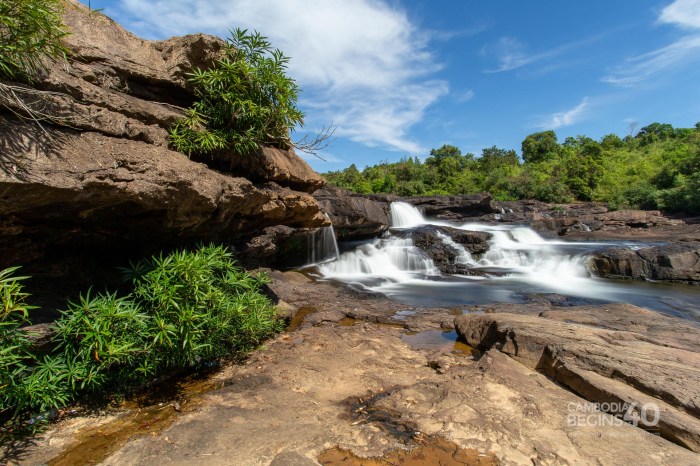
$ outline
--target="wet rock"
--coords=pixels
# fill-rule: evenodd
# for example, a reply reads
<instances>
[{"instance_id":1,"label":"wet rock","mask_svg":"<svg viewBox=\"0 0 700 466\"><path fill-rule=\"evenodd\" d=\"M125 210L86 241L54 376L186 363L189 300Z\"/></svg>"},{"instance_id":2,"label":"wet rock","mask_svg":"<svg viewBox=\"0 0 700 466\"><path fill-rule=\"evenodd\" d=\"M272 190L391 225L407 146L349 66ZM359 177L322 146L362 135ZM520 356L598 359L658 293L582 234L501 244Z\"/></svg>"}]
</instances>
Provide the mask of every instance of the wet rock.
<instances>
[{"instance_id":1,"label":"wet rock","mask_svg":"<svg viewBox=\"0 0 700 466\"><path fill-rule=\"evenodd\" d=\"M696 452L700 451L700 357L700 328L684 321L628 305L618 305L611 309L607 306L594 306L555 311L550 309L537 315L502 313L460 316L455 319L456 328L467 343L483 351L496 348L527 367L542 372L592 402L605 403L633 404L638 408L647 405L659 416L658 422L645 427L658 430L661 436ZM686 333L680 341L676 336L680 333Z\"/></svg>"},{"instance_id":2,"label":"wet rock","mask_svg":"<svg viewBox=\"0 0 700 466\"><path fill-rule=\"evenodd\" d=\"M479 194L455 196L428 196L401 198L400 200L412 204L424 213L425 217L432 217L447 220L459 220L484 214L497 212L493 204L491 195L487 193L477 193Z\"/></svg>"},{"instance_id":3,"label":"wet rock","mask_svg":"<svg viewBox=\"0 0 700 466\"><path fill-rule=\"evenodd\" d=\"M489 241L493 235L486 232L468 231L440 226L427 225L416 228L394 231L394 236L412 239L414 245L420 249L432 260L442 273L451 274L461 274L470 273L470 265L464 262L463 253L459 248L460 246L475 259L484 253L489 249ZM458 245L451 244L444 237L448 238Z\"/></svg>"},{"instance_id":4,"label":"wet rock","mask_svg":"<svg viewBox=\"0 0 700 466\"><path fill-rule=\"evenodd\" d=\"M330 218L337 236L339 240L347 240L364 239L377 237L387 230L390 224L389 215L389 203L370 199L341 188L329 187L314 192L314 197Z\"/></svg>"},{"instance_id":5,"label":"wet rock","mask_svg":"<svg viewBox=\"0 0 700 466\"><path fill-rule=\"evenodd\" d=\"M589 267L594 274L606 278L620 278L643 279L696 283L700 283L700 242L688 242L646 247L636 250L632 250L624 248L610 248L597 253L590 258Z\"/></svg>"},{"instance_id":6,"label":"wet rock","mask_svg":"<svg viewBox=\"0 0 700 466\"><path fill-rule=\"evenodd\" d=\"M264 228L260 233L238 248L237 257L246 267L271 267L285 269L296 267L301 267L309 263L310 237L319 229L295 228L284 225L278 225Z\"/></svg>"}]
</instances>

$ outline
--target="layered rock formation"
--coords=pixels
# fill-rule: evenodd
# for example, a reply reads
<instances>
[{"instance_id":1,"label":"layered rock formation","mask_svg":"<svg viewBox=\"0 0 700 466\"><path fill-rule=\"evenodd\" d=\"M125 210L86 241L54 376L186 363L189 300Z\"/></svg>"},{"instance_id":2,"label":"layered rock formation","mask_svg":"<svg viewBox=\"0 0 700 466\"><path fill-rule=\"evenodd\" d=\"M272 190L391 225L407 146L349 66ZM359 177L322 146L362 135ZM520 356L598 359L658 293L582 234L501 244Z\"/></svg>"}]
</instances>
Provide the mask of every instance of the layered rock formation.
<instances>
[{"instance_id":1,"label":"layered rock formation","mask_svg":"<svg viewBox=\"0 0 700 466\"><path fill-rule=\"evenodd\" d=\"M348 240L377 237L389 228L389 203L385 200L375 200L362 195L353 193L345 189L334 187L328 187L313 194L330 218L339 239Z\"/></svg>"},{"instance_id":2,"label":"layered rock formation","mask_svg":"<svg viewBox=\"0 0 700 466\"><path fill-rule=\"evenodd\" d=\"M692 323L629 305L610 305L547 310L539 306L495 305L484 314L459 316L455 322L457 330L467 343L482 350L499 350L530 369L536 370L589 401L611 408L608 412L696 452L700 452L700 393L697 384L691 383L700 377L700 329Z\"/></svg>"},{"instance_id":3,"label":"layered rock formation","mask_svg":"<svg viewBox=\"0 0 700 466\"><path fill-rule=\"evenodd\" d=\"M30 263L62 250L71 255L95 256L110 253L125 259L196 241L245 242L268 227L313 228L329 224L314 198L308 194L325 183L295 152L266 147L247 158L223 154L227 167L218 166L206 158L198 161L168 149L168 129L195 98L186 78L191 69L209 66L219 55L224 41L202 34L149 42L132 35L110 19L73 0L68 3L64 20L73 33L65 40L72 53L68 62L51 63L32 89L17 84L18 94L35 110L52 116L52 122L37 125L0 109L0 125L0 267Z\"/></svg>"},{"instance_id":4,"label":"layered rock formation","mask_svg":"<svg viewBox=\"0 0 700 466\"><path fill-rule=\"evenodd\" d=\"M646 247L635 250L623 248L611 248L603 250L590 259L589 267L596 275L607 278L647 279L679 282L700 283L700 242L685 242Z\"/></svg>"},{"instance_id":5,"label":"layered rock formation","mask_svg":"<svg viewBox=\"0 0 700 466\"><path fill-rule=\"evenodd\" d=\"M494 207L499 211L495 214L483 216L481 220L528 224L538 232L579 240L633 239L651 241L700 241L700 226L690 225L683 220L666 217L660 211L626 210L610 211L608 205L600 203L549 204L537 201L526 200L520 201L494 202Z\"/></svg>"}]
</instances>

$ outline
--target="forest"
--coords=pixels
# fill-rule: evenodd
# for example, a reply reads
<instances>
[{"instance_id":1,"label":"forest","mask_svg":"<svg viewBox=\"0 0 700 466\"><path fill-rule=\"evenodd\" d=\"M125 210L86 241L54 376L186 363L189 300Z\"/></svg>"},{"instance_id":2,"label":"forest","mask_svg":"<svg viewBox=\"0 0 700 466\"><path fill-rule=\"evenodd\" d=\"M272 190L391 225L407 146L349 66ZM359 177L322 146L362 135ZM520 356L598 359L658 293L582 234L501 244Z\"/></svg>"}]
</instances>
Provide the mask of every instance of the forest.
<instances>
[{"instance_id":1,"label":"forest","mask_svg":"<svg viewBox=\"0 0 700 466\"><path fill-rule=\"evenodd\" d=\"M567 137L561 144L553 130L530 134L522 141L520 158L516 151L495 147L485 148L478 157L471 153L463 154L458 147L447 145L432 150L423 162L418 156L408 156L395 163L384 162L359 170L354 164L346 169L323 174L330 183L363 194L386 193L404 196L468 194L489 191L498 200L534 199L554 203L581 201L602 201L617 209L628 208L654 209L691 215L700 214L700 122L693 128L674 128L671 124L653 123L641 128L636 134L623 137L610 133L597 141L585 136Z\"/></svg>"}]
</instances>

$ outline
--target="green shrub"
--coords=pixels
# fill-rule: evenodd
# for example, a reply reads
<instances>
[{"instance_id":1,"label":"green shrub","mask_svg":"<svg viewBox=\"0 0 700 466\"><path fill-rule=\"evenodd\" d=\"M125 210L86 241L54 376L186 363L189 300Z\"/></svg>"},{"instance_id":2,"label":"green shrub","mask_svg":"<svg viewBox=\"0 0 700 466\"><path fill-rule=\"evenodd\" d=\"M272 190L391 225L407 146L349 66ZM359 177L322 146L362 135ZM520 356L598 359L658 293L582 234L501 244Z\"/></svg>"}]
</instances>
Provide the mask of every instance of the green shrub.
<instances>
[{"instance_id":1,"label":"green shrub","mask_svg":"<svg viewBox=\"0 0 700 466\"><path fill-rule=\"evenodd\" d=\"M29 294L23 291L22 281L28 277L14 276L19 267L12 267L0 271L0 297L2 306L0 310L0 413L4 414L8 411L20 409L31 403L25 389L25 379L30 374L33 358L28 349L28 342L27 334L19 328L27 323L28 313L33 307L27 304L26 300Z\"/></svg>"},{"instance_id":2,"label":"green shrub","mask_svg":"<svg viewBox=\"0 0 700 466\"><path fill-rule=\"evenodd\" d=\"M140 364L146 357L150 343L148 330L150 318L128 297L119 298L116 294L108 292L91 297L89 292L76 303L70 302L67 310L62 312L62 316L56 324L56 336L59 343L59 350L67 363L67 376L66 381L72 391L81 390L91 391L102 388L107 382L116 382L122 387L141 381L152 372L141 368Z\"/></svg>"},{"instance_id":3,"label":"green shrub","mask_svg":"<svg viewBox=\"0 0 700 466\"><path fill-rule=\"evenodd\" d=\"M286 75L288 59L280 50L272 48L270 42L258 33L248 34L247 30L235 29L228 40L223 56L211 68L194 70L190 79L198 99L187 112L186 116L170 130L172 144L177 150L189 155L211 154L219 150L232 150L239 154L247 154L257 150L259 144L277 145L284 148L292 146L288 131L303 122L303 114L296 106L299 90L294 80Z\"/></svg>"},{"instance_id":4,"label":"green shrub","mask_svg":"<svg viewBox=\"0 0 700 466\"><path fill-rule=\"evenodd\" d=\"M230 253L224 247L211 245L192 251L177 251L168 255L141 261L125 272L134 287L133 299L152 316L148 333L153 342L149 350L152 366L158 368L188 367L206 359L244 352L251 349L279 329L273 306L267 297L259 293L260 286L267 280L265 276L254 277L238 268Z\"/></svg>"},{"instance_id":5,"label":"green shrub","mask_svg":"<svg viewBox=\"0 0 700 466\"><path fill-rule=\"evenodd\" d=\"M16 80L17 79L27 80L33 76L45 59L64 57L68 51L62 43L62 39L69 33L62 23L63 0L0 0L0 77Z\"/></svg>"},{"instance_id":6,"label":"green shrub","mask_svg":"<svg viewBox=\"0 0 700 466\"><path fill-rule=\"evenodd\" d=\"M108 292L93 295L89 291L76 302L71 302L56 323L55 352L40 358L30 352L28 337L19 327L27 321L29 307L20 282L27 277L14 277L17 267L0 271L0 290L3 305L0 316L0 415L15 422L22 413L57 409L86 394L110 394L142 386L159 376L195 366L204 361L228 356L240 357L282 328L271 302L261 291L261 287L268 279L263 273L255 277L237 267L230 252L223 247L211 245L191 251L183 250L141 261L123 271L134 290L124 298Z\"/></svg>"}]
</instances>

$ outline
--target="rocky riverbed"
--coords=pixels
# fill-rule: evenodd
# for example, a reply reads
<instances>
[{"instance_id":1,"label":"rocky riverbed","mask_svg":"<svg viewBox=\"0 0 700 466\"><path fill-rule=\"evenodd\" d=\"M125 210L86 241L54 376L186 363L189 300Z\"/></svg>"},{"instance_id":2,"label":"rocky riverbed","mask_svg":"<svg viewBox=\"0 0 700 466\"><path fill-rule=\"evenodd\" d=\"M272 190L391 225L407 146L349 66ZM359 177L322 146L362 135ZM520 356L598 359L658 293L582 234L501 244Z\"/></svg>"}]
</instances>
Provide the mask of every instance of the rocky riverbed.
<instances>
[{"instance_id":1,"label":"rocky riverbed","mask_svg":"<svg viewBox=\"0 0 700 466\"><path fill-rule=\"evenodd\" d=\"M402 464L436 464L441 455L450 460L442 464L697 464L700 459L700 422L698 416L700 377L700 329L695 324L628 305L560 307L546 301L517 305L498 304L448 309L420 309L330 284L314 282L303 274L273 272L272 289L280 301L279 310L290 318L301 312L294 326L254 353L244 364L227 366L210 379L209 391L190 397L180 394L154 408L170 415L161 423L135 417L136 426L120 438L110 426L134 416L134 410L149 411L144 405L102 416L66 418L29 444L3 453L10 464L75 464L101 461L105 464L238 464L243 465L364 464L360 458L374 457L377 465L405 451ZM85 447L96 435L109 445L99 450Z\"/></svg>"}]
</instances>

